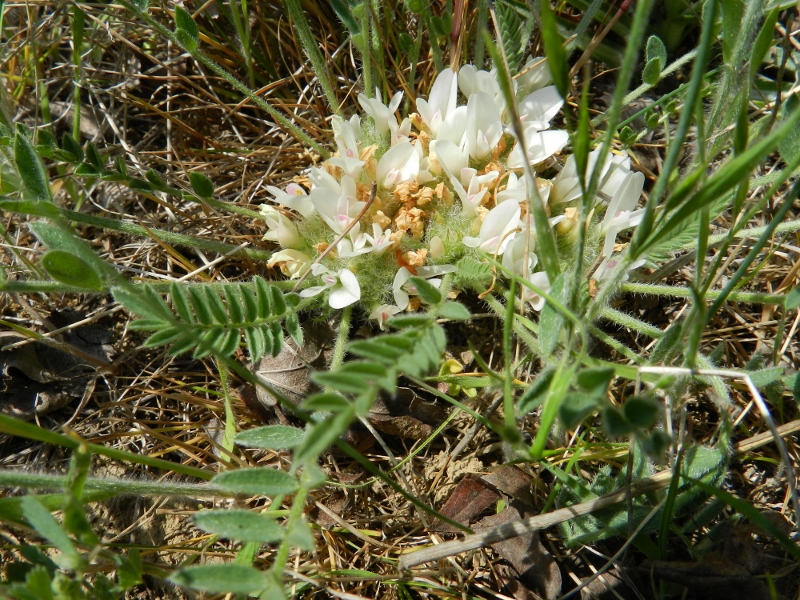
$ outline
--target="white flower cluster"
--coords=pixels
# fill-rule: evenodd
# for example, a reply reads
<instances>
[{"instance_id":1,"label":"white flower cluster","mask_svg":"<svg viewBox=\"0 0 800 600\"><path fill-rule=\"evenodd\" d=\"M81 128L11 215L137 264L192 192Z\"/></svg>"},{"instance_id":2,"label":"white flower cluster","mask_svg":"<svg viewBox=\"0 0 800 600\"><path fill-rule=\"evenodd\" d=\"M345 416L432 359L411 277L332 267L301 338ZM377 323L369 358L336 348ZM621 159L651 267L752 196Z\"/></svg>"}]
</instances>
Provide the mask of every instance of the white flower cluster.
<instances>
[{"instance_id":1,"label":"white flower cluster","mask_svg":"<svg viewBox=\"0 0 800 600\"><path fill-rule=\"evenodd\" d=\"M511 135L510 117L495 74L465 64L458 73L447 68L437 76L427 100L417 99L416 112L401 120L395 115L403 97L400 91L386 105L379 99L359 94L359 104L372 121L362 125L361 117L334 118L332 123L338 154L308 172L307 189L295 182L284 190L268 186L278 206L266 204L261 208L269 230L264 239L276 242L283 248L268 262L292 278L302 278L310 270L317 283L300 291L307 298L328 291L328 304L336 310L362 300L382 327L386 319L399 312L420 306L410 279L419 276L439 287L442 275L456 271L455 260L469 252L480 251L499 258L506 269L526 279L539 289L550 289L546 273L537 270L536 242L530 220L523 169L525 161L535 168L555 166L552 159L569 141L568 133L549 126L563 104L543 59L531 59L513 83L524 130L525 148ZM639 222L639 211L635 210L644 182L643 174L632 172L627 157L609 156L602 165L597 202L608 206L598 232L605 237L603 261L594 277L601 278L613 269L616 235ZM536 187L552 215L551 224L563 238L575 231L581 189L574 158L570 157L554 179L537 178ZM393 273L393 280L377 286L378 293L364 299L361 284L380 273ZM456 234L436 235L432 224L449 219L463 224ZM536 311L541 309L545 300L529 291L526 299ZM381 257L391 269L375 270L375 257ZM590 153L588 174L596 167L598 153ZM290 209L302 219L297 220L285 209ZM459 90L466 103L459 103Z\"/></svg>"}]
</instances>

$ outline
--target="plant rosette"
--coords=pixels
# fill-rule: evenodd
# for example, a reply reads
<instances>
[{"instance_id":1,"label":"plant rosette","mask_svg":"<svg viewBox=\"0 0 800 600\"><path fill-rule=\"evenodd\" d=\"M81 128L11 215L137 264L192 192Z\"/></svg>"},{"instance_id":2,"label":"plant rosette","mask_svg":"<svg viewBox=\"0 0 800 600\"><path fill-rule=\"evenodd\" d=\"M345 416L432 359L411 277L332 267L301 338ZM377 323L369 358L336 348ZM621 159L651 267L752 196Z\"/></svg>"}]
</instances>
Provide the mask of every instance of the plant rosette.
<instances>
[{"instance_id":1,"label":"plant rosette","mask_svg":"<svg viewBox=\"0 0 800 600\"><path fill-rule=\"evenodd\" d=\"M466 258L484 262L487 255L502 263L503 268L547 292L551 283L537 261L535 236L528 212L524 169L526 160L536 173L536 187L551 216L549 221L561 243L568 245L575 236L581 183L574 157L568 157L563 165L556 159L570 140L567 132L549 127L564 103L551 82L545 60L531 58L513 83L525 135L525 149L510 132L510 116L495 73L464 65L457 73L448 67L437 76L427 100L418 98L415 112L400 120L397 115L403 92L396 93L386 106L378 97L358 96L359 105L370 119L333 117L332 125L338 153L285 188L266 186L275 200L260 207L269 232L263 238L281 246L267 264L306 286L300 296L324 298L334 310L358 303L380 326L395 313L418 310L422 303L409 279L415 275L440 288L444 276L451 276L451 290L486 289L487 277L462 266ZM643 188L644 175L631 171L629 158L611 154L603 162L593 212L604 212L603 220L593 228L595 245L604 256L594 278L607 277L618 260L617 234L638 224L641 216L636 207ZM532 310L541 310L544 299L530 291L525 298ZM597 168L598 150L589 154L587 174ZM559 171L552 179L539 176L547 172Z\"/></svg>"}]
</instances>

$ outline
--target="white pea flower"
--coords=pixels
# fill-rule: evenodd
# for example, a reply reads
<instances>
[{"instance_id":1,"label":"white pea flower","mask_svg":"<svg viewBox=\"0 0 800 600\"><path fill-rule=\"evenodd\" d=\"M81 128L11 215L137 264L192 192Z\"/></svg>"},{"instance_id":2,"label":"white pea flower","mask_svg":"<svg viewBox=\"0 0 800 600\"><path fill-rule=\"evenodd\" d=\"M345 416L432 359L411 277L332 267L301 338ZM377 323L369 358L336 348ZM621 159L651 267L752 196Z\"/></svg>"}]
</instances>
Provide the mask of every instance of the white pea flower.
<instances>
[{"instance_id":1,"label":"white pea flower","mask_svg":"<svg viewBox=\"0 0 800 600\"><path fill-rule=\"evenodd\" d=\"M310 287L300 292L300 296L306 298L315 296L326 290L330 290L329 297L329 305L335 309L341 309L358 301L362 295L357 277L347 269L341 269L338 273L334 273L320 264L313 264L311 272L322 280L322 285Z\"/></svg>"},{"instance_id":2,"label":"white pea flower","mask_svg":"<svg viewBox=\"0 0 800 600\"><path fill-rule=\"evenodd\" d=\"M340 117L334 116L332 120L332 125L334 132L334 138L337 144L339 156L329 159L329 163L341 168L345 174L357 180L365 162L359 159L359 154L358 141L361 136L360 116L354 115L348 122Z\"/></svg>"},{"instance_id":3,"label":"white pea flower","mask_svg":"<svg viewBox=\"0 0 800 600\"><path fill-rule=\"evenodd\" d=\"M303 241L294 223L273 206L268 204L261 204L260 210L269 229L269 231L263 236L263 240L276 242L283 248L294 248L303 245Z\"/></svg>"},{"instance_id":4,"label":"white pea flower","mask_svg":"<svg viewBox=\"0 0 800 600\"><path fill-rule=\"evenodd\" d=\"M527 262L525 259L526 243L526 236L524 231L513 237L505 249L502 258L502 264L504 268L519 276L524 276L531 271L538 263L538 257L533 251L535 247L535 239L532 231L527 244L528 256Z\"/></svg>"},{"instance_id":5,"label":"white pea flower","mask_svg":"<svg viewBox=\"0 0 800 600\"><path fill-rule=\"evenodd\" d=\"M284 249L272 255L267 264L271 268L277 265L283 274L291 279L295 279L303 276L310 267L313 261L312 257L305 253L298 250L290 249Z\"/></svg>"},{"instance_id":6,"label":"white pea flower","mask_svg":"<svg viewBox=\"0 0 800 600\"><path fill-rule=\"evenodd\" d=\"M477 248L489 254L502 255L508 245L514 237L513 230L519 227L521 210L519 204L515 202L505 202L490 210L482 223L478 237L472 237L468 236L463 238L463 243L469 247Z\"/></svg>"},{"instance_id":7,"label":"white pea flower","mask_svg":"<svg viewBox=\"0 0 800 600\"><path fill-rule=\"evenodd\" d=\"M503 129L500 112L492 97L484 92L478 92L469 97L467 108L467 118L465 138L467 151L470 157L476 160L484 160L488 158L502 137Z\"/></svg>"},{"instance_id":8,"label":"white pea flower","mask_svg":"<svg viewBox=\"0 0 800 600\"><path fill-rule=\"evenodd\" d=\"M429 171L438 176L443 169L445 174L451 177L461 173L469 165L469 155L465 151L450 140L431 140L429 148Z\"/></svg>"},{"instance_id":9,"label":"white pea flower","mask_svg":"<svg viewBox=\"0 0 800 600\"><path fill-rule=\"evenodd\" d=\"M287 186L285 191L275 186L266 186L267 191L271 193L275 199L276 203L287 207L298 212L305 218L312 217L315 211L314 207L304 189L296 183L292 183Z\"/></svg>"},{"instance_id":10,"label":"white pea flower","mask_svg":"<svg viewBox=\"0 0 800 600\"><path fill-rule=\"evenodd\" d=\"M373 231L372 235L365 233L363 235L366 240L366 242L370 244L369 252L379 255L383 254L388 248L392 246L394 242L391 238L391 229L386 228L383 232L378 224L373 223L372 227Z\"/></svg>"},{"instance_id":11,"label":"white pea flower","mask_svg":"<svg viewBox=\"0 0 800 600\"><path fill-rule=\"evenodd\" d=\"M458 76L451 68L445 68L438 74L429 94L428 100L418 99L416 103L417 111L428 127L432 135L436 137L442 124L456 107L458 84Z\"/></svg>"},{"instance_id":12,"label":"white pea flower","mask_svg":"<svg viewBox=\"0 0 800 600\"><path fill-rule=\"evenodd\" d=\"M397 131L399 127L395 113L402 100L403 92L397 92L392 98L387 106L379 99L380 95L380 91L376 87L376 98L370 98L362 93L358 95L358 101L362 108L374 121L376 129L380 135Z\"/></svg>"},{"instance_id":13,"label":"white pea flower","mask_svg":"<svg viewBox=\"0 0 800 600\"><path fill-rule=\"evenodd\" d=\"M345 231L352 221L360 212L366 203L356 199L357 190L355 181L351 177L344 175L338 193L325 188L314 188L310 195L313 205L328 226L337 234L341 234ZM357 231L352 235L358 235Z\"/></svg>"},{"instance_id":14,"label":"white pea flower","mask_svg":"<svg viewBox=\"0 0 800 600\"><path fill-rule=\"evenodd\" d=\"M396 306L386 304L382 304L376 308L370 313L369 318L377 320L379 326L382 331L385 330L386 321L403 310Z\"/></svg>"},{"instance_id":15,"label":"white pea flower","mask_svg":"<svg viewBox=\"0 0 800 600\"><path fill-rule=\"evenodd\" d=\"M515 81L518 86L518 94L528 94L549 84L552 82L552 75L547 64L546 58L542 57L535 57L528 60L521 70Z\"/></svg>"},{"instance_id":16,"label":"white pea flower","mask_svg":"<svg viewBox=\"0 0 800 600\"><path fill-rule=\"evenodd\" d=\"M380 186L387 189L391 189L401 183L413 181L418 176L420 169L420 156L414 145L409 141L403 141L394 146L382 156L377 165L377 181Z\"/></svg>"},{"instance_id":17,"label":"white pea flower","mask_svg":"<svg viewBox=\"0 0 800 600\"><path fill-rule=\"evenodd\" d=\"M462 66L459 72L458 84L460 89L464 96L468 98L479 92L483 92L489 95L495 102L501 111L505 109L505 101L499 86L496 68L488 72L484 70L479 70L473 65L468 64Z\"/></svg>"},{"instance_id":18,"label":"white pea flower","mask_svg":"<svg viewBox=\"0 0 800 600\"><path fill-rule=\"evenodd\" d=\"M538 130L544 130L549 129L550 122L560 110L564 102L554 86L549 86L531 93L522 100L519 105L520 118L527 127L533 127Z\"/></svg>"},{"instance_id":19,"label":"white pea flower","mask_svg":"<svg viewBox=\"0 0 800 600\"><path fill-rule=\"evenodd\" d=\"M509 156L506 165L508 169L523 168L525 159L532 165L537 165L561 150L569 142L569 135L566 131L556 130L539 131L535 126L530 126L525 129L524 135L527 148L524 156L518 141Z\"/></svg>"},{"instance_id":20,"label":"white pea flower","mask_svg":"<svg viewBox=\"0 0 800 600\"><path fill-rule=\"evenodd\" d=\"M545 303L545 299L536 291L526 286L523 289L523 298L525 302L528 302L535 311L541 311ZM540 290L546 293L550 291L551 287L548 276L545 272L537 272L530 274L527 278L528 282Z\"/></svg>"}]
</instances>

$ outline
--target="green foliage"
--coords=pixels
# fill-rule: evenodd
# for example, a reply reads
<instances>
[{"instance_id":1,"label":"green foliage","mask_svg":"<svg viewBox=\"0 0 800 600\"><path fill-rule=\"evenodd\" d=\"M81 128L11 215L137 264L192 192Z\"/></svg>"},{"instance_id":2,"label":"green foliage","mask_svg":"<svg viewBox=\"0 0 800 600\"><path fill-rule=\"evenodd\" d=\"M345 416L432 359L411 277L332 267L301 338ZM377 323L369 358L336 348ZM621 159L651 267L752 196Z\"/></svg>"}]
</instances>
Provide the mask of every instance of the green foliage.
<instances>
[{"instance_id":1,"label":"green foliage","mask_svg":"<svg viewBox=\"0 0 800 600\"><path fill-rule=\"evenodd\" d=\"M182 46L189 52L193 52L198 48L200 39L199 34L199 30L196 24L187 10L180 6L175 6L175 33Z\"/></svg>"},{"instance_id":2,"label":"green foliage","mask_svg":"<svg viewBox=\"0 0 800 600\"><path fill-rule=\"evenodd\" d=\"M99 274L86 261L72 253L60 250L50 250L41 258L41 266L53 279L71 286L92 291L100 291L105 288Z\"/></svg>"},{"instance_id":3,"label":"green foliage","mask_svg":"<svg viewBox=\"0 0 800 600\"><path fill-rule=\"evenodd\" d=\"M212 479L211 483L221 490L237 494L273 496L288 494L295 492L299 488L299 484L295 478L287 473L279 470L268 468L243 468L218 474Z\"/></svg>"},{"instance_id":4,"label":"green foliage","mask_svg":"<svg viewBox=\"0 0 800 600\"><path fill-rule=\"evenodd\" d=\"M244 431L237 434L234 440L236 444L248 448L281 449L293 448L301 443L303 438L303 431L297 428L283 425L274 425L261 427Z\"/></svg>"},{"instance_id":5,"label":"green foliage","mask_svg":"<svg viewBox=\"0 0 800 600\"><path fill-rule=\"evenodd\" d=\"M255 568L250 566L230 564L211 564L190 566L178 570L170 577L170 581L178 585L209 593L227 593L242 594L257 593L263 591L267 585L267 576Z\"/></svg>"},{"instance_id":6,"label":"green foliage","mask_svg":"<svg viewBox=\"0 0 800 600\"><path fill-rule=\"evenodd\" d=\"M251 284L224 284L215 290L208 286L183 286L174 282L170 288L171 308L148 286L142 286L140 295L121 288L113 289L114 297L128 309L144 318L131 323L132 329L156 331L144 343L145 347L169 346L169 354L176 355L192 350L195 357L203 357L211 355L228 356L234 353L243 337L253 361L267 354L277 356L283 344L281 321L286 320L288 330L295 340L302 341L302 335L294 309L300 299L293 295L287 295L258 276Z\"/></svg>"},{"instance_id":7,"label":"green foliage","mask_svg":"<svg viewBox=\"0 0 800 600\"><path fill-rule=\"evenodd\" d=\"M214 534L222 538L246 542L270 543L280 541L285 535L284 531L272 516L248 510L247 509L223 509L207 510L196 513L192 518L196 526L206 532Z\"/></svg>"}]
</instances>

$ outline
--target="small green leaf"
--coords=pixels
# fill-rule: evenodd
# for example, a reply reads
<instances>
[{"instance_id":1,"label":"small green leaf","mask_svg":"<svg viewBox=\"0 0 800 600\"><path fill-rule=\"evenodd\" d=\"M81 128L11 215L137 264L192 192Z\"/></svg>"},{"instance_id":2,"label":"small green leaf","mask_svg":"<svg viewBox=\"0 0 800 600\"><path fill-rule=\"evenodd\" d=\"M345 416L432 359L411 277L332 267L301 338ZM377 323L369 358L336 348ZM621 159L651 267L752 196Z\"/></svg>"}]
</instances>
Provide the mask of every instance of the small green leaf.
<instances>
[{"instance_id":1,"label":"small green leaf","mask_svg":"<svg viewBox=\"0 0 800 600\"><path fill-rule=\"evenodd\" d=\"M80 145L69 133L65 133L62 139L62 143L61 145L62 149L72 156L73 162L80 163L84 158L84 153Z\"/></svg>"},{"instance_id":2,"label":"small green leaf","mask_svg":"<svg viewBox=\"0 0 800 600\"><path fill-rule=\"evenodd\" d=\"M363 377L359 375L340 372L319 372L312 375L312 380L316 383L326 388L334 389L342 393L346 393L359 394L364 391L369 384Z\"/></svg>"},{"instance_id":3,"label":"small green leaf","mask_svg":"<svg viewBox=\"0 0 800 600\"><path fill-rule=\"evenodd\" d=\"M800 285L791 290L785 297L784 306L786 310L794 310L800 307Z\"/></svg>"},{"instance_id":4,"label":"small green leaf","mask_svg":"<svg viewBox=\"0 0 800 600\"><path fill-rule=\"evenodd\" d=\"M310 528L304 517L298 522L296 522L292 528L287 532L287 540L291 547L307 551L313 551L315 547L314 538Z\"/></svg>"},{"instance_id":5,"label":"small green leaf","mask_svg":"<svg viewBox=\"0 0 800 600\"><path fill-rule=\"evenodd\" d=\"M646 396L633 396L625 401L622 410L624 416L630 423L639 428L643 429L647 429L654 425L658 417L661 407L660 403L654 398Z\"/></svg>"},{"instance_id":6,"label":"small green leaf","mask_svg":"<svg viewBox=\"0 0 800 600\"><path fill-rule=\"evenodd\" d=\"M87 144L86 153L86 158L87 162L96 168L101 171L104 169L104 162L101 157L98 151L96 146L91 142Z\"/></svg>"},{"instance_id":7,"label":"small green leaf","mask_svg":"<svg viewBox=\"0 0 800 600\"><path fill-rule=\"evenodd\" d=\"M651 86L655 86L658 83L662 69L659 60L651 60L646 63L642 73L642 79L643 83Z\"/></svg>"},{"instance_id":8,"label":"small green leaf","mask_svg":"<svg viewBox=\"0 0 800 600\"><path fill-rule=\"evenodd\" d=\"M68 285L88 290L99 291L104 289L101 278L89 264L81 258L71 253L60 250L50 250L41 258L41 266L55 280Z\"/></svg>"},{"instance_id":9,"label":"small green leaf","mask_svg":"<svg viewBox=\"0 0 800 600\"><path fill-rule=\"evenodd\" d=\"M330 4L337 15L342 22L352 34L356 34L361 30L358 22L347 3L343 0L330 0Z\"/></svg>"},{"instance_id":10,"label":"small green leaf","mask_svg":"<svg viewBox=\"0 0 800 600\"><path fill-rule=\"evenodd\" d=\"M449 301L443 304L438 308L437 313L438 317L453 320L467 320L471 318L471 314L465 306L459 302Z\"/></svg>"},{"instance_id":11,"label":"small green leaf","mask_svg":"<svg viewBox=\"0 0 800 600\"><path fill-rule=\"evenodd\" d=\"M59 210L53 203L49 202L21 200L15 200L5 199L0 201L0 209L10 212L40 216L48 218L57 218L60 214Z\"/></svg>"},{"instance_id":12,"label":"small green leaf","mask_svg":"<svg viewBox=\"0 0 800 600\"><path fill-rule=\"evenodd\" d=\"M576 376L576 382L579 387L593 398L597 400L604 400L606 391L615 374L614 369L606 367L588 368L579 371Z\"/></svg>"},{"instance_id":13,"label":"small green leaf","mask_svg":"<svg viewBox=\"0 0 800 600\"><path fill-rule=\"evenodd\" d=\"M749 376L754 385L759 389L763 389L772 383L779 380L783 376L785 368L781 367L773 367L755 371L748 373Z\"/></svg>"},{"instance_id":14,"label":"small green leaf","mask_svg":"<svg viewBox=\"0 0 800 600\"><path fill-rule=\"evenodd\" d=\"M198 512L193 517L194 524L202 530L228 539L245 542L255 542L268 543L280 541L284 535L284 531L274 518L263 514L244 509L218 509Z\"/></svg>"},{"instance_id":15,"label":"small green leaf","mask_svg":"<svg viewBox=\"0 0 800 600\"><path fill-rule=\"evenodd\" d=\"M537 375L533 382L528 385L518 403L518 410L520 415L527 414L543 403L552 382L555 371L554 367L549 367Z\"/></svg>"},{"instance_id":16,"label":"small green leaf","mask_svg":"<svg viewBox=\"0 0 800 600\"><path fill-rule=\"evenodd\" d=\"M28 139L18 131L15 136L14 149L14 158L17 169L27 192L38 201L47 202L53 201L46 172L42 163L35 149Z\"/></svg>"},{"instance_id":17,"label":"small green leaf","mask_svg":"<svg viewBox=\"0 0 800 600\"><path fill-rule=\"evenodd\" d=\"M222 593L245 594L260 592L267 584L266 575L252 566L232 564L210 564L190 566L179 570L169 577L170 581L180 586L211 593Z\"/></svg>"},{"instance_id":18,"label":"small green leaf","mask_svg":"<svg viewBox=\"0 0 800 600\"><path fill-rule=\"evenodd\" d=\"M620 410L612 406L608 406L603 410L602 427L611 438L618 438L629 433L633 430L633 424L628 421Z\"/></svg>"},{"instance_id":19,"label":"small green leaf","mask_svg":"<svg viewBox=\"0 0 800 600\"><path fill-rule=\"evenodd\" d=\"M559 417L565 429L572 430L584 420L584 418L596 410L598 405L595 399L585 394L575 393L569 393L563 399L559 407Z\"/></svg>"},{"instance_id":20,"label":"small green leaf","mask_svg":"<svg viewBox=\"0 0 800 600\"><path fill-rule=\"evenodd\" d=\"M561 311L547 302L542 309L539 322L539 340L543 354L547 355L553 353L564 330L564 316ZM570 275L565 272L558 276L552 286L550 293L555 299L563 303L568 298Z\"/></svg>"},{"instance_id":21,"label":"small green leaf","mask_svg":"<svg viewBox=\"0 0 800 600\"><path fill-rule=\"evenodd\" d=\"M163 190L167 188L165 181L162 177L158 172L151 168L146 172L145 176L148 182L155 188L159 190Z\"/></svg>"},{"instance_id":22,"label":"small green leaf","mask_svg":"<svg viewBox=\"0 0 800 600\"><path fill-rule=\"evenodd\" d=\"M428 281L419 277L410 277L409 284L414 288L421 299L426 303L432 305L438 305L442 300L441 292L432 284Z\"/></svg>"},{"instance_id":23,"label":"small green leaf","mask_svg":"<svg viewBox=\"0 0 800 600\"><path fill-rule=\"evenodd\" d=\"M411 35L407 33L401 33L398 37L398 44L402 52L407 55L413 51L415 47L415 42Z\"/></svg>"},{"instance_id":24,"label":"small green leaf","mask_svg":"<svg viewBox=\"0 0 800 600\"><path fill-rule=\"evenodd\" d=\"M272 496L290 494L296 491L298 487L298 481L286 472L270 468L245 468L217 474L210 482L215 486L226 491L239 494Z\"/></svg>"},{"instance_id":25,"label":"small green leaf","mask_svg":"<svg viewBox=\"0 0 800 600\"><path fill-rule=\"evenodd\" d=\"M405 4L409 11L413 13L418 14L424 10L425 4L422 0L406 0Z\"/></svg>"},{"instance_id":26,"label":"small green leaf","mask_svg":"<svg viewBox=\"0 0 800 600\"><path fill-rule=\"evenodd\" d=\"M295 447L301 443L304 435L304 431L295 427L279 425L260 427L244 431L237 434L234 439L235 443L241 446L249 448L276 449L286 449Z\"/></svg>"},{"instance_id":27,"label":"small green leaf","mask_svg":"<svg viewBox=\"0 0 800 600\"><path fill-rule=\"evenodd\" d=\"M446 37L450 34L452 27L452 17L448 12L441 16L432 16L430 20L430 24L432 32L436 38Z\"/></svg>"},{"instance_id":28,"label":"small green leaf","mask_svg":"<svg viewBox=\"0 0 800 600\"><path fill-rule=\"evenodd\" d=\"M287 317L285 323L285 328L298 347L303 347L303 331L299 321L298 315L294 312L290 312Z\"/></svg>"},{"instance_id":29,"label":"small green leaf","mask_svg":"<svg viewBox=\"0 0 800 600\"><path fill-rule=\"evenodd\" d=\"M645 61L649 63L656 60L659 64L659 69L660 71L667 62L667 52L665 46L658 36L652 34L646 44Z\"/></svg>"},{"instance_id":30,"label":"small green leaf","mask_svg":"<svg viewBox=\"0 0 800 600\"><path fill-rule=\"evenodd\" d=\"M350 402L340 395L332 393L318 393L310 396L302 402L301 407L306 411L337 412L345 409L350 406Z\"/></svg>"},{"instance_id":31,"label":"small green leaf","mask_svg":"<svg viewBox=\"0 0 800 600\"><path fill-rule=\"evenodd\" d=\"M187 10L180 6L175 6L175 12L176 36L183 47L189 52L193 52L197 49L200 40L198 27Z\"/></svg>"},{"instance_id":32,"label":"small green leaf","mask_svg":"<svg viewBox=\"0 0 800 600\"><path fill-rule=\"evenodd\" d=\"M55 546L62 553L55 560L62 568L77 569L81 566L82 558L62 527L55 519L50 512L35 496L30 495L22 498L21 503L23 514L31 526L43 537Z\"/></svg>"},{"instance_id":33,"label":"small green leaf","mask_svg":"<svg viewBox=\"0 0 800 600\"><path fill-rule=\"evenodd\" d=\"M203 199L211 199L216 191L211 180L206 176L198 172L189 172L189 182L194 192ZM177 7L176 9L176 15L177 13Z\"/></svg>"}]
</instances>

